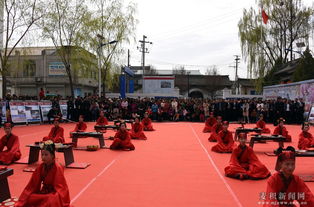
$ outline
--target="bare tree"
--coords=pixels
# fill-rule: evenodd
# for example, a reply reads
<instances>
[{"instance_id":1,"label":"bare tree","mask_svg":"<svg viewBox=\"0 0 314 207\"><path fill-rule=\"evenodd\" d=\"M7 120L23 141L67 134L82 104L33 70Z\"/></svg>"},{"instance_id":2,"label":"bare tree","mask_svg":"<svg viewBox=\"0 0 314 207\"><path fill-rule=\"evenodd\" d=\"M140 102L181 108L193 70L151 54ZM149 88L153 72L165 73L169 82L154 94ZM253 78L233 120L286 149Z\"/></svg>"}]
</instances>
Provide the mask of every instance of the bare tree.
<instances>
[{"instance_id":1,"label":"bare tree","mask_svg":"<svg viewBox=\"0 0 314 207\"><path fill-rule=\"evenodd\" d=\"M42 16L43 1L39 0L0 0L0 7L2 19L0 19L1 26L4 28L0 28L1 37L0 42L1 42L0 55L1 67L0 71L3 79L2 86L2 93L3 99L6 95L7 91L7 77L9 73L9 59L15 49L23 39L27 35L31 28L35 26L35 24ZM3 39L3 46L2 43L2 37Z\"/></svg>"},{"instance_id":2,"label":"bare tree","mask_svg":"<svg viewBox=\"0 0 314 207\"><path fill-rule=\"evenodd\" d=\"M152 65L150 65L149 68L149 70L144 73L147 75L158 75L158 73L156 67Z\"/></svg>"},{"instance_id":3,"label":"bare tree","mask_svg":"<svg viewBox=\"0 0 314 207\"><path fill-rule=\"evenodd\" d=\"M205 75L219 75L218 68L216 65L212 65L214 66L210 66L210 67L206 69Z\"/></svg>"},{"instance_id":4,"label":"bare tree","mask_svg":"<svg viewBox=\"0 0 314 207\"><path fill-rule=\"evenodd\" d=\"M173 69L173 74L183 75L187 74L187 72L184 66L182 65L177 65L179 66L175 66Z\"/></svg>"}]
</instances>

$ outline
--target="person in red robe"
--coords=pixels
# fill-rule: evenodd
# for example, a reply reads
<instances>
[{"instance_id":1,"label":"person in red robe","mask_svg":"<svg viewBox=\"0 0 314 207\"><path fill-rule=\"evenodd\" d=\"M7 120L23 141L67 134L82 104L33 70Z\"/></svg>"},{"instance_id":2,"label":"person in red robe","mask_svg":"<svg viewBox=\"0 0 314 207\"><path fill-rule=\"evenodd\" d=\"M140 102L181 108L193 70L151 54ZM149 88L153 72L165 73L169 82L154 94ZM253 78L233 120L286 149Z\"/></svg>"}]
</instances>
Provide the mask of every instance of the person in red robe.
<instances>
[{"instance_id":1,"label":"person in red robe","mask_svg":"<svg viewBox=\"0 0 314 207\"><path fill-rule=\"evenodd\" d=\"M142 120L143 130L146 131L154 131L154 129L152 125L152 120L148 117L148 113L144 113L144 118Z\"/></svg>"},{"instance_id":2,"label":"person in red robe","mask_svg":"<svg viewBox=\"0 0 314 207\"><path fill-rule=\"evenodd\" d=\"M228 177L234 178L242 180L247 179L264 179L270 176L270 173L268 169L260 162L258 158L255 154L252 148L246 145L247 137L248 136L244 133L240 133L238 136L239 143L238 147L234 148L230 159L229 164L230 165L225 168L225 175Z\"/></svg>"},{"instance_id":3,"label":"person in red robe","mask_svg":"<svg viewBox=\"0 0 314 207\"><path fill-rule=\"evenodd\" d=\"M119 129L115 134L113 142L110 147L111 150L135 150L135 146L131 143L131 138L129 133L126 128L126 124L123 122L119 124Z\"/></svg>"},{"instance_id":4,"label":"person in red robe","mask_svg":"<svg viewBox=\"0 0 314 207\"><path fill-rule=\"evenodd\" d=\"M84 116L82 115L79 116L79 121L76 125L75 129L74 130L70 132L70 136L71 138L73 137L72 134L74 132L85 132L87 128L86 122L85 124L84 121Z\"/></svg>"},{"instance_id":5,"label":"person in red robe","mask_svg":"<svg viewBox=\"0 0 314 207\"><path fill-rule=\"evenodd\" d=\"M295 207L293 202L297 201L301 207L314 207L314 197L312 193L302 179L298 176L293 174L295 167L295 151L293 147L288 147L284 152L280 147L277 151L278 154L277 163L278 168L275 169L279 170L269 178L267 182L267 188L266 192L261 200L263 199L264 207ZM287 204L279 204L284 201Z\"/></svg>"},{"instance_id":6,"label":"person in red robe","mask_svg":"<svg viewBox=\"0 0 314 207\"><path fill-rule=\"evenodd\" d=\"M58 125L60 124L59 119L60 118L55 118L53 123L54 125L55 126L51 128L49 135L44 137L43 140L43 141L47 141L50 140L54 142L55 143L63 143L65 142L64 137L64 129Z\"/></svg>"},{"instance_id":7,"label":"person in red robe","mask_svg":"<svg viewBox=\"0 0 314 207\"><path fill-rule=\"evenodd\" d=\"M260 114L260 117L256 124L256 127L262 129L262 132L260 133L263 133L267 134L271 133L270 129L266 127L266 124L264 120L263 119L263 114Z\"/></svg>"},{"instance_id":8,"label":"person in red robe","mask_svg":"<svg viewBox=\"0 0 314 207\"><path fill-rule=\"evenodd\" d=\"M222 118L221 116L217 116L217 123L213 125L211 134L209 138L208 139L209 142L217 142L218 138L219 135L218 135L221 130L223 129L222 125L221 121L222 123Z\"/></svg>"},{"instance_id":9,"label":"person in red robe","mask_svg":"<svg viewBox=\"0 0 314 207\"><path fill-rule=\"evenodd\" d=\"M37 167L32 176L29 182L21 194L18 201L15 205L15 207L66 207L70 207L70 199L68 187L64 176L63 167L58 164L55 160L55 144L51 141L46 141L43 146L41 153L42 163Z\"/></svg>"},{"instance_id":10,"label":"person in red robe","mask_svg":"<svg viewBox=\"0 0 314 207\"><path fill-rule=\"evenodd\" d=\"M99 126L108 125L108 121L106 117L104 116L104 112L102 111L100 111L100 117L97 119L96 124L97 125Z\"/></svg>"},{"instance_id":11,"label":"person in red robe","mask_svg":"<svg viewBox=\"0 0 314 207\"><path fill-rule=\"evenodd\" d=\"M217 141L219 142L214 146L213 146L211 150L215 152L222 153L231 153L235 145L232 134L228 129L229 125L229 123L228 121L224 121L222 127L223 125L223 130L221 130L218 134Z\"/></svg>"},{"instance_id":12,"label":"person in red robe","mask_svg":"<svg viewBox=\"0 0 314 207\"><path fill-rule=\"evenodd\" d=\"M211 132L213 127L217 122L216 117L215 119L214 114L212 111L210 114L210 118L209 116L206 120L204 130L203 128L203 133L207 133Z\"/></svg>"},{"instance_id":13,"label":"person in red robe","mask_svg":"<svg viewBox=\"0 0 314 207\"><path fill-rule=\"evenodd\" d=\"M278 125L274 130L273 135L280 135L286 138L286 142L291 142L292 139L287 130L285 126L284 125L285 120L282 118L281 117L278 121Z\"/></svg>"},{"instance_id":14,"label":"person in red robe","mask_svg":"<svg viewBox=\"0 0 314 207\"><path fill-rule=\"evenodd\" d=\"M143 131L143 127L138 117L135 118L135 123L132 123L132 127L130 135L132 139L136 139L147 140L147 137L145 135Z\"/></svg>"},{"instance_id":15,"label":"person in red robe","mask_svg":"<svg viewBox=\"0 0 314 207\"><path fill-rule=\"evenodd\" d=\"M20 159L21 157L21 153L19 147L19 139L17 135L12 134L12 124L10 123L5 123L4 126L5 135L0 139L0 164L10 164ZM6 150L3 149L7 148L6 149Z\"/></svg>"},{"instance_id":16,"label":"person in red robe","mask_svg":"<svg viewBox=\"0 0 314 207\"><path fill-rule=\"evenodd\" d=\"M98 119L96 121L96 126L101 126L108 125L108 121L106 117L105 116L103 111L100 111L100 115ZM95 131L102 132L106 132L106 130L97 130Z\"/></svg>"},{"instance_id":17,"label":"person in red robe","mask_svg":"<svg viewBox=\"0 0 314 207\"><path fill-rule=\"evenodd\" d=\"M304 122L302 126L302 131L299 136L298 147L301 150L306 150L314 146L314 142L313 135L309 132L310 126L311 125L307 122Z\"/></svg>"}]
</instances>

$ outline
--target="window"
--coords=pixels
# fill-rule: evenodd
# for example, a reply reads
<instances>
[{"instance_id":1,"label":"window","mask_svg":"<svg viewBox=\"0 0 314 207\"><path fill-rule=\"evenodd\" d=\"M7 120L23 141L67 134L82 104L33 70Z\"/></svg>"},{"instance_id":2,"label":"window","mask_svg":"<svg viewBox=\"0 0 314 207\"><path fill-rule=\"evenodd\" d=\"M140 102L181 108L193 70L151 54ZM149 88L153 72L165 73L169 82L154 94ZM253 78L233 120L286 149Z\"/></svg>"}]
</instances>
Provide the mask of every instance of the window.
<instances>
[{"instance_id":1,"label":"window","mask_svg":"<svg viewBox=\"0 0 314 207\"><path fill-rule=\"evenodd\" d=\"M25 62L24 60L23 69L23 76L26 77L34 77L36 73L36 64L34 60L26 60Z\"/></svg>"}]
</instances>

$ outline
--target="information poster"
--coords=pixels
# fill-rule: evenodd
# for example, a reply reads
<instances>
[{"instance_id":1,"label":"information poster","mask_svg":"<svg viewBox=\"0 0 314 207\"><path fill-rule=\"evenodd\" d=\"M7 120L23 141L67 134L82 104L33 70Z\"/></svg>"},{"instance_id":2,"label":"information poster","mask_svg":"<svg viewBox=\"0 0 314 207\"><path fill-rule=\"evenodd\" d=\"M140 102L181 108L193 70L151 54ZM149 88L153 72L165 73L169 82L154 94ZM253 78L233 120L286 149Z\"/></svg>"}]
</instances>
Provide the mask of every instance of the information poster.
<instances>
[{"instance_id":1,"label":"information poster","mask_svg":"<svg viewBox=\"0 0 314 207\"><path fill-rule=\"evenodd\" d=\"M41 120L40 111L38 102L29 101L25 101L27 102L24 102L25 108L25 110L27 122L40 122Z\"/></svg>"},{"instance_id":2,"label":"information poster","mask_svg":"<svg viewBox=\"0 0 314 207\"><path fill-rule=\"evenodd\" d=\"M39 102L40 109L42 118L42 121L48 121L48 119L47 115L49 111L52 107L52 105L50 101L46 101L48 102Z\"/></svg>"},{"instance_id":3,"label":"information poster","mask_svg":"<svg viewBox=\"0 0 314 207\"><path fill-rule=\"evenodd\" d=\"M65 100L60 100L59 102L60 108L62 115L62 119L67 119L67 101Z\"/></svg>"},{"instance_id":4,"label":"information poster","mask_svg":"<svg viewBox=\"0 0 314 207\"><path fill-rule=\"evenodd\" d=\"M5 101L1 101L0 104L0 111L3 124L4 123L7 121L6 116L6 102Z\"/></svg>"},{"instance_id":5,"label":"information poster","mask_svg":"<svg viewBox=\"0 0 314 207\"><path fill-rule=\"evenodd\" d=\"M9 107L10 105L10 110L12 122L15 123L22 123L26 122L26 115L24 102L19 102L11 101Z\"/></svg>"}]
</instances>

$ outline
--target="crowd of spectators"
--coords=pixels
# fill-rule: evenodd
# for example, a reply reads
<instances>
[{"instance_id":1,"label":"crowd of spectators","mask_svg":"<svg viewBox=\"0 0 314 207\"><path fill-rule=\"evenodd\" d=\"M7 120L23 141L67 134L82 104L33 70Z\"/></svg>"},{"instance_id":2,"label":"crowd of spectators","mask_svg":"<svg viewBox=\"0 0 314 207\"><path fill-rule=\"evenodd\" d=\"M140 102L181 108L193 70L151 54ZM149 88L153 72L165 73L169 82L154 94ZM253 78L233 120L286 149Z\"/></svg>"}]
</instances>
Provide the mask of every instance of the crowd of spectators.
<instances>
[{"instance_id":1,"label":"crowd of spectators","mask_svg":"<svg viewBox=\"0 0 314 207\"><path fill-rule=\"evenodd\" d=\"M79 115L85 115L85 121L94 121L98 118L100 110L103 110L108 119L111 120L121 117L125 119L130 119L137 113L141 118L146 111L152 119L156 121L180 121L203 122L208 117L210 112L214 112L215 116L222 116L223 120L232 121L244 121L247 123L254 123L258 120L259 114L263 114L265 122L274 123L281 117L285 119L287 124L301 124L304 120L304 110L305 104L302 99L288 100L279 97L275 100L247 99L230 99L232 100L216 99L212 100L208 99L178 98L161 98L157 99L151 98L128 98L124 99L114 98L107 98L95 96L78 97L76 98L69 97L63 98L60 96L41 97L41 99L52 101L52 109L50 113L51 117L60 113L59 100L67 100L67 119L74 121L78 120ZM7 100L37 100L38 97L13 96L7 97Z\"/></svg>"}]
</instances>

